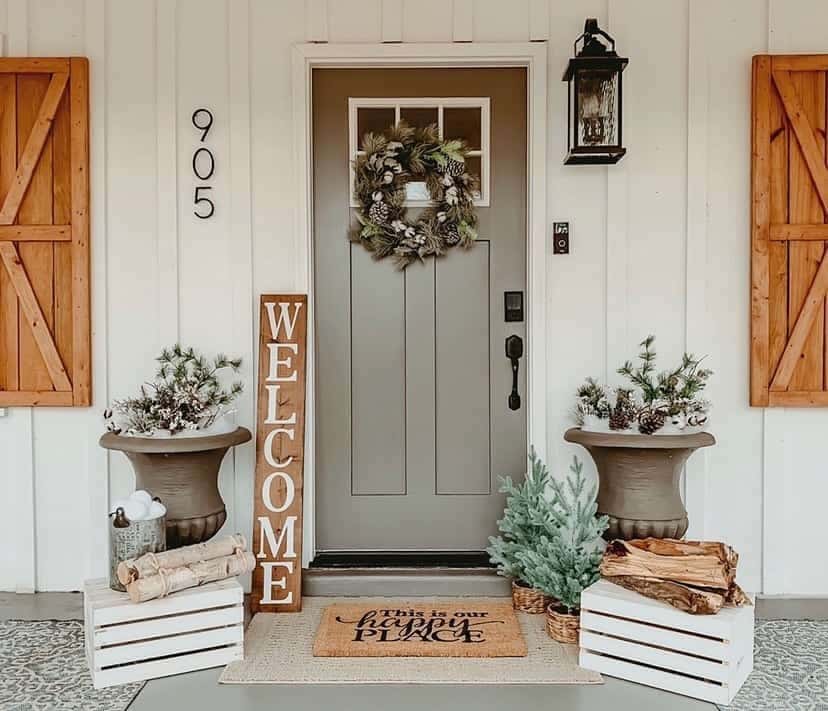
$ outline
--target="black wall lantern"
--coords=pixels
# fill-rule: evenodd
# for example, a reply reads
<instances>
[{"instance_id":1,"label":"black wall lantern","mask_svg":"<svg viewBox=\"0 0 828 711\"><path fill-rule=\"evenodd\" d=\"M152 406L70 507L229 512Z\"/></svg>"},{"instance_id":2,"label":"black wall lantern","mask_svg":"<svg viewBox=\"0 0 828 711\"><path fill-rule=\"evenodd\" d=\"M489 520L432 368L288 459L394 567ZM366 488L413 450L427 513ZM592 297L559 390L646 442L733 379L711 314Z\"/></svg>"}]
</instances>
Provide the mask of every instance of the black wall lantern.
<instances>
[{"instance_id":1,"label":"black wall lantern","mask_svg":"<svg viewBox=\"0 0 828 711\"><path fill-rule=\"evenodd\" d=\"M591 18L586 20L583 34L574 42L574 56L569 62L562 80L568 82L568 152L564 164L614 164L627 152L622 145L622 73L628 63L628 59L617 56L614 38L599 28L597 19Z\"/></svg>"}]
</instances>

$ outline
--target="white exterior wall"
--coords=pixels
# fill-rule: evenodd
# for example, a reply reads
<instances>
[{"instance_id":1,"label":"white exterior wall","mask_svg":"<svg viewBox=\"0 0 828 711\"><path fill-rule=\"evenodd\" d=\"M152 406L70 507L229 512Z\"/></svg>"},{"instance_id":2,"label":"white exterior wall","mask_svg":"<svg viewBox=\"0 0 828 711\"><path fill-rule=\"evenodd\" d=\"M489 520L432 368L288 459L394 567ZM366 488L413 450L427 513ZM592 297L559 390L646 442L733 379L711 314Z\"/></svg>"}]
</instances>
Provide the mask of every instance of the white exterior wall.
<instances>
[{"instance_id":1,"label":"white exterior wall","mask_svg":"<svg viewBox=\"0 0 828 711\"><path fill-rule=\"evenodd\" d=\"M6 502L0 525L0 590L71 590L106 568L106 500L128 493L134 482L126 458L99 450L100 414L108 399L131 393L147 375L161 346L176 340L244 356L247 391L238 418L249 427L253 416L255 304L259 293L295 290L297 281L290 45L305 41L355 42L518 41L549 38L549 218L571 222L572 254L548 258L548 449L553 468L561 472L576 449L562 443L574 388L588 374L614 379L614 369L647 333L655 333L663 360L676 359L685 348L709 355L715 412L710 426L720 443L690 462L686 491L692 536L727 540L742 554L742 586L770 594L828 595L828 568L819 565L823 500L828 496L826 410L760 410L748 408L750 93L750 55L762 52L828 52L828 5L822 0L256 0L0 0L0 28L9 55L87 55L92 63L93 340L95 406L90 410L13 409L0 418L0 500ZM560 77L586 16L597 16L631 62L625 74L625 141L629 155L615 167L564 167L566 92ZM197 141L189 116L200 105L213 109L216 121L208 141L216 156L215 219L197 222L192 216L191 156ZM250 532L253 452L249 445L227 458L220 481L228 508L228 529Z\"/></svg>"}]
</instances>

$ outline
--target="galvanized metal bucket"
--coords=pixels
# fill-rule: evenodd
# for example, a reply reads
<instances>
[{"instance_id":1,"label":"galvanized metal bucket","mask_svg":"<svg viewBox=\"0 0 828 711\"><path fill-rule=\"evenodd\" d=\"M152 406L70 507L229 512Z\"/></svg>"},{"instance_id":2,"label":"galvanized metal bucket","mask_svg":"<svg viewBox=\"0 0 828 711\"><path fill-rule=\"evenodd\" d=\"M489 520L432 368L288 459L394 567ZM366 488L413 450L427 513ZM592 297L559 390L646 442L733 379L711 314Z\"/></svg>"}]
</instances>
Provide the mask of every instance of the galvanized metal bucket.
<instances>
[{"instance_id":1,"label":"galvanized metal bucket","mask_svg":"<svg viewBox=\"0 0 828 711\"><path fill-rule=\"evenodd\" d=\"M123 510L119 509L110 516L109 530L110 546L110 588L120 592L126 592L126 588L119 581L117 575L117 568L120 562L151 552L161 552L166 550L166 516L163 515L155 519L139 521L128 521L123 514Z\"/></svg>"}]
</instances>

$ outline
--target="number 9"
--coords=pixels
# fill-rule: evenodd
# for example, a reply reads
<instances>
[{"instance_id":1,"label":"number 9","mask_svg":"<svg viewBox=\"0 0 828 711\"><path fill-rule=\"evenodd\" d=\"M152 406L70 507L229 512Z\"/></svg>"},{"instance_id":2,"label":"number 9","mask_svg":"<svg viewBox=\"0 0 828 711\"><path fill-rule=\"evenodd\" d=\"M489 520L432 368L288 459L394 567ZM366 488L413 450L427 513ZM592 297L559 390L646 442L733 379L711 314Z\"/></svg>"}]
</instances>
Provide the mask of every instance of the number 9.
<instances>
[{"instance_id":1,"label":"number 9","mask_svg":"<svg viewBox=\"0 0 828 711\"><path fill-rule=\"evenodd\" d=\"M212 114L207 108L198 108L192 115L191 121L196 128L202 131L201 142L204 142L213 124L214 119ZM206 119L199 119L199 115L206 115Z\"/></svg>"}]
</instances>

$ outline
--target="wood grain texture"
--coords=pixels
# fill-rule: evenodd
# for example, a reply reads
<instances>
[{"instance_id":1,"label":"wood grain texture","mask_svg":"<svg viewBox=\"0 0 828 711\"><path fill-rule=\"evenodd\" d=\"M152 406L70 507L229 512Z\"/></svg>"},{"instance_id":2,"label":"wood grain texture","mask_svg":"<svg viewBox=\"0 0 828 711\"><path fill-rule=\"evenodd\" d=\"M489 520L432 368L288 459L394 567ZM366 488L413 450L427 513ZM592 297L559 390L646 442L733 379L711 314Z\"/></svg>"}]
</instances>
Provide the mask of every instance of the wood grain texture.
<instances>
[{"instance_id":1,"label":"wood grain texture","mask_svg":"<svg viewBox=\"0 0 828 711\"><path fill-rule=\"evenodd\" d=\"M721 610L725 601L724 595L720 593L698 589L679 583L663 580L657 580L634 576L622 576L606 578L611 582L650 598L659 600L691 614L715 614Z\"/></svg>"},{"instance_id":2,"label":"wood grain texture","mask_svg":"<svg viewBox=\"0 0 828 711\"><path fill-rule=\"evenodd\" d=\"M758 56L753 58L752 111L752 162L751 167L752 197L751 220L751 334L750 401L752 406L768 406L769 353L769 277L768 236L770 220L770 107L771 85L770 56Z\"/></svg>"},{"instance_id":3,"label":"wood grain texture","mask_svg":"<svg viewBox=\"0 0 828 711\"><path fill-rule=\"evenodd\" d=\"M63 73L53 75L50 81L47 77L18 77L18 95L19 110L28 110L36 104L40 107L31 128L23 152L18 151L18 161L17 172L0 210L0 224L12 225L22 207L25 195L32 190L35 170L52 159L48 151L42 156L50 135L53 120L58 106L68 81L68 74ZM44 79L48 80L48 86L42 98L39 93ZM23 128L20 120L19 132Z\"/></svg>"},{"instance_id":4,"label":"wood grain texture","mask_svg":"<svg viewBox=\"0 0 828 711\"><path fill-rule=\"evenodd\" d=\"M787 342L788 334L788 245L770 241L768 245L768 294L769 340L768 352L769 364L767 377L770 378L778 365ZM770 199L769 218L772 224L769 237L773 238L773 223L783 224L788 222L788 162L790 133L781 101L777 92L773 91L770 100L770 161L769 170L772 177L769 195Z\"/></svg>"},{"instance_id":5,"label":"wood grain texture","mask_svg":"<svg viewBox=\"0 0 828 711\"><path fill-rule=\"evenodd\" d=\"M0 241L23 242L67 242L71 240L71 226L66 224L60 224L56 225L0 225Z\"/></svg>"},{"instance_id":6,"label":"wood grain texture","mask_svg":"<svg viewBox=\"0 0 828 711\"><path fill-rule=\"evenodd\" d=\"M4 58L0 64L0 74L11 74L24 73L28 74L43 73L47 74L60 73L65 73L69 71L69 60L64 58Z\"/></svg>"},{"instance_id":7,"label":"wood grain texture","mask_svg":"<svg viewBox=\"0 0 828 711\"><path fill-rule=\"evenodd\" d=\"M307 344L307 297L303 295L262 295L260 301L259 371L256 440L256 465L253 512L254 516L253 544L252 549L259 562L252 575L251 608L253 612L294 612L301 611L304 451ZM273 580L285 579L284 585L272 587L272 599L282 602L269 602L264 565L275 562L279 564L273 570ZM270 527L279 546L274 550L266 534L266 524ZM279 539L284 529L290 530L291 519L295 520L292 538ZM286 304L286 315L294 322L291 330L288 325L288 319L282 320L280 304ZM272 305L276 329L272 328L268 305ZM278 386L277 394L268 387ZM291 542L294 550L288 551Z\"/></svg>"},{"instance_id":8,"label":"wood grain texture","mask_svg":"<svg viewBox=\"0 0 828 711\"><path fill-rule=\"evenodd\" d=\"M828 224L772 224L770 230L770 239L774 241L824 241L828 240Z\"/></svg>"},{"instance_id":9,"label":"wood grain texture","mask_svg":"<svg viewBox=\"0 0 828 711\"><path fill-rule=\"evenodd\" d=\"M75 406L88 406L92 404L91 363L91 309L90 286L89 151L89 74L88 59L74 57L71 61L71 201L72 235L71 257L72 269L72 363L74 400Z\"/></svg>"},{"instance_id":10,"label":"wood grain texture","mask_svg":"<svg viewBox=\"0 0 828 711\"><path fill-rule=\"evenodd\" d=\"M0 390L16 391L19 385L18 364L18 334L19 326L17 297L6 269L0 268ZM16 75L0 75L0 206L4 202L16 173L17 161L17 128Z\"/></svg>"}]
</instances>

